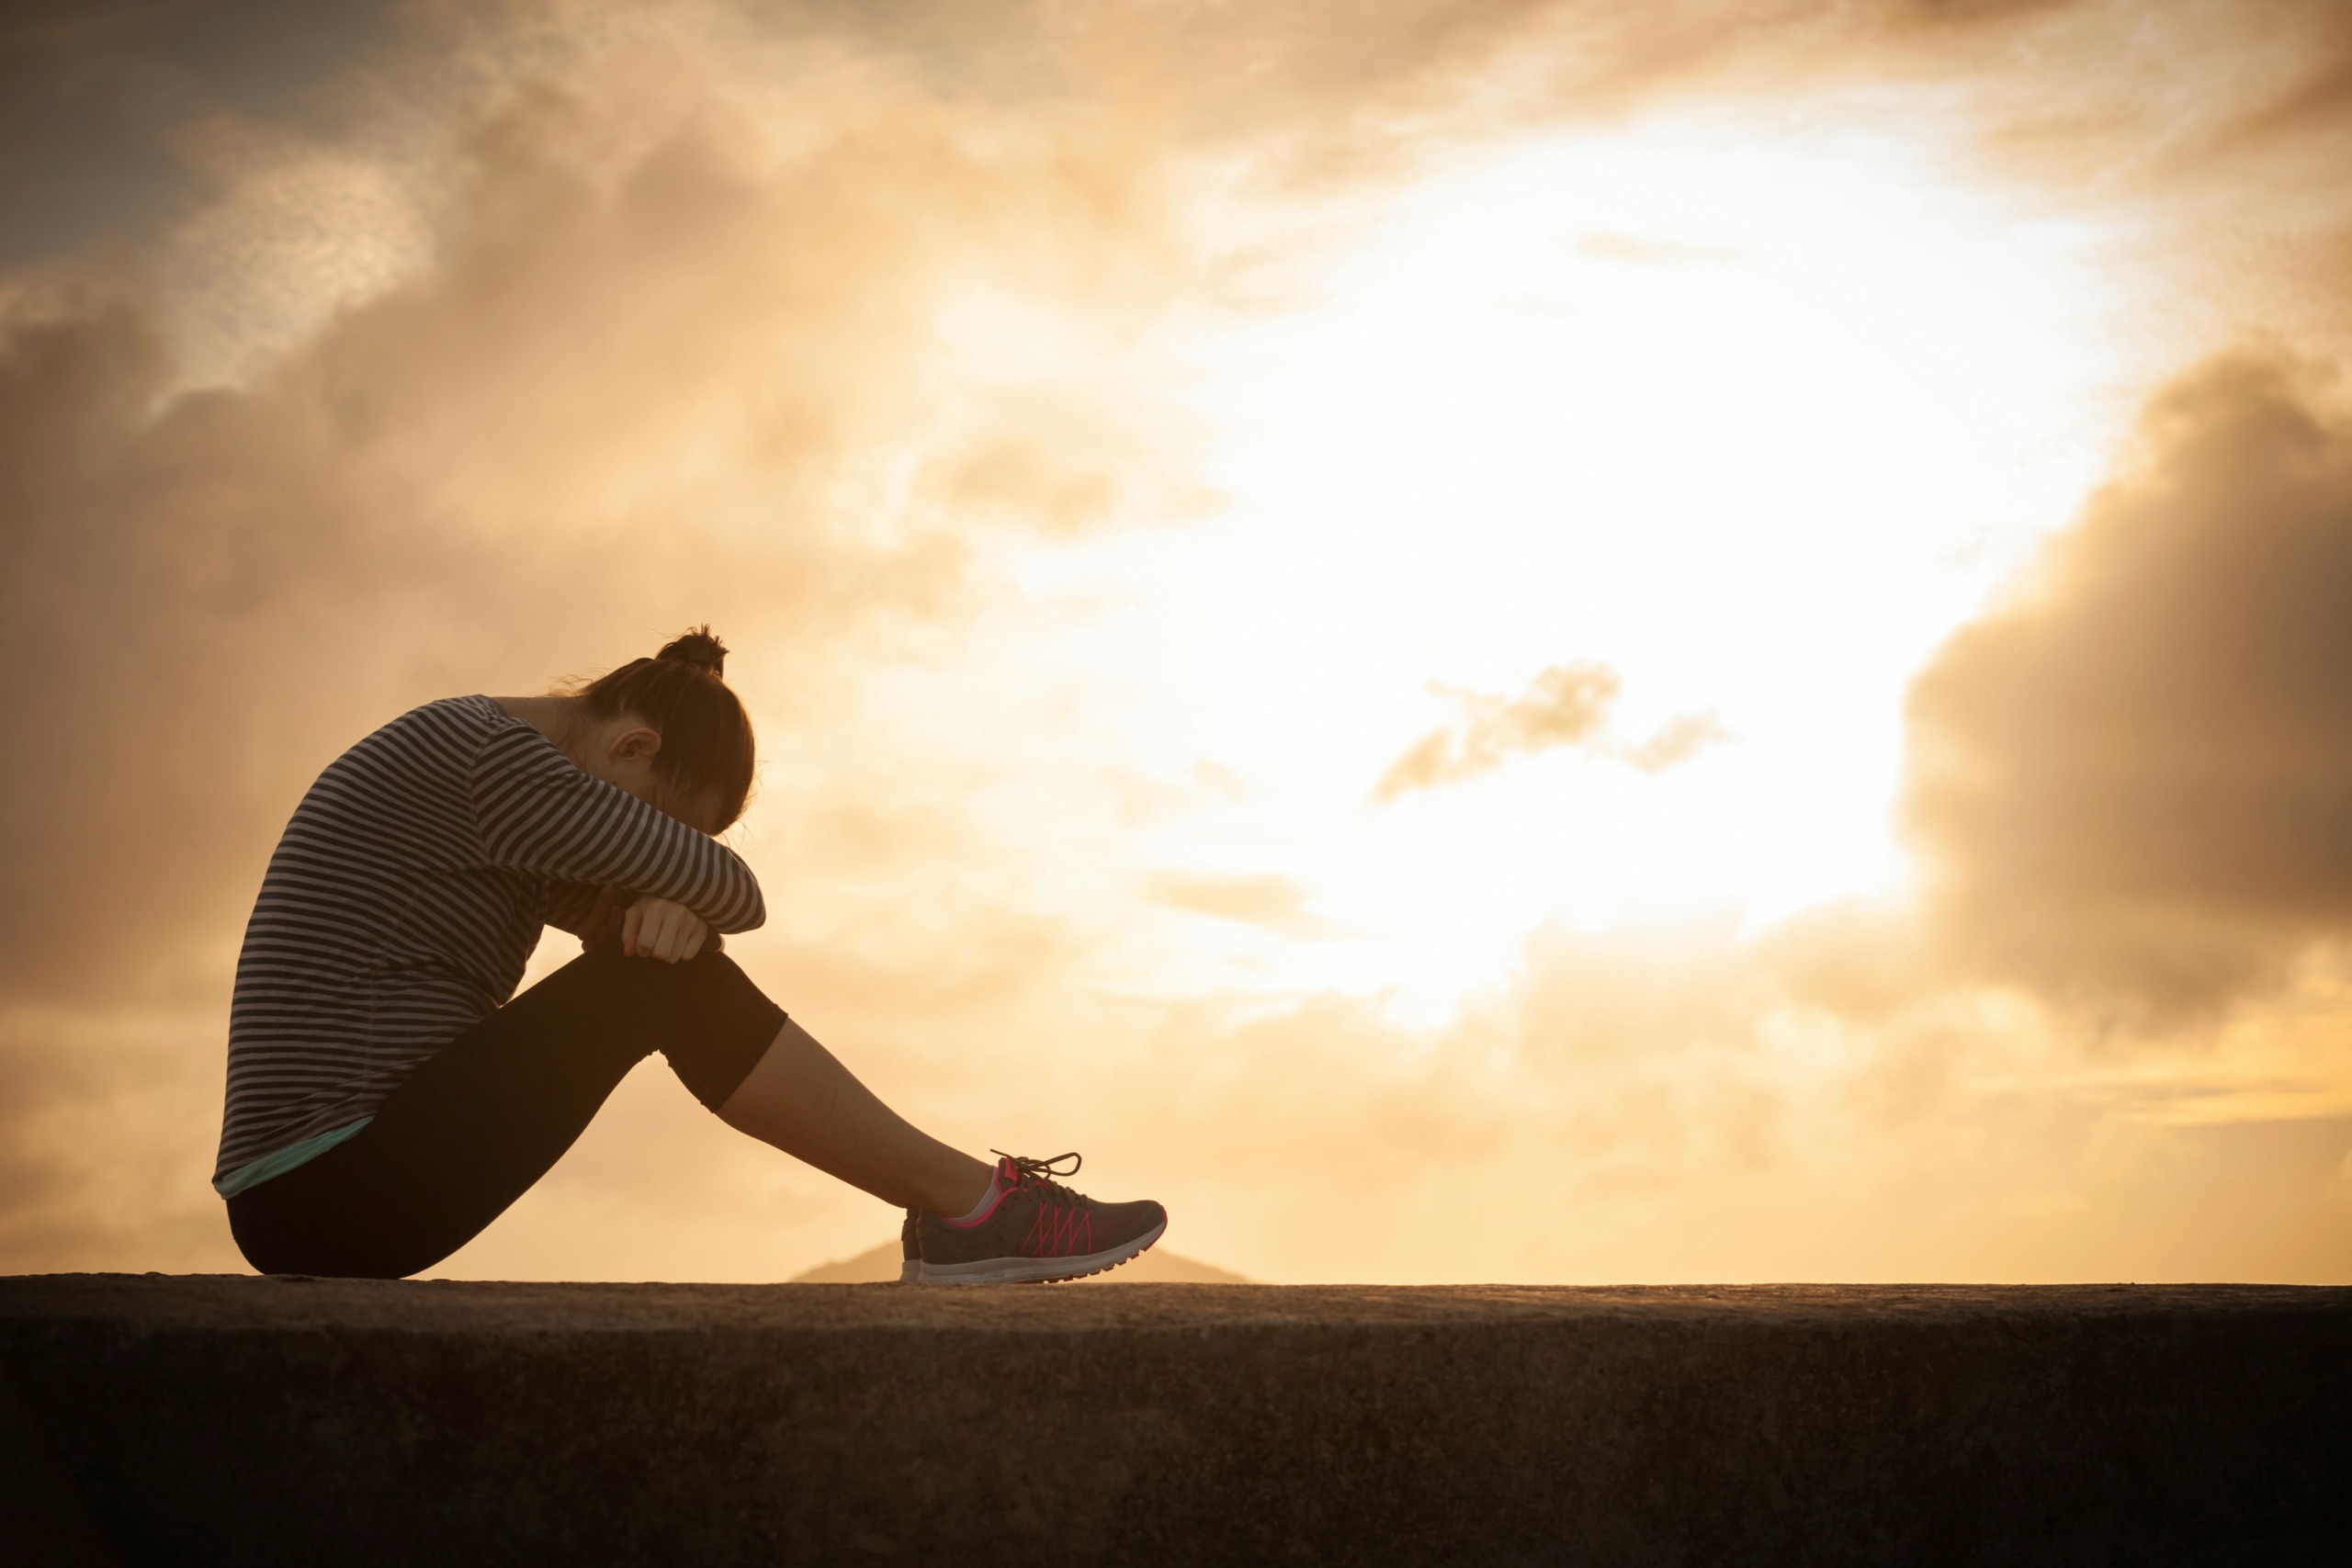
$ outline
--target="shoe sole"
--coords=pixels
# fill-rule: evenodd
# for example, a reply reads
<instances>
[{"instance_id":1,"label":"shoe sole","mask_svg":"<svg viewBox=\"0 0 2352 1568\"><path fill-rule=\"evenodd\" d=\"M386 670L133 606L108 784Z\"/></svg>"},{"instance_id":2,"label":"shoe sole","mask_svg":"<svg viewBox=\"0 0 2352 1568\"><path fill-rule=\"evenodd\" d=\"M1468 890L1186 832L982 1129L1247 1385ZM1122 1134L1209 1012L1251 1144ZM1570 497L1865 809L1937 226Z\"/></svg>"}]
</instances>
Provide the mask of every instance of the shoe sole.
<instances>
[{"instance_id":1,"label":"shoe sole","mask_svg":"<svg viewBox=\"0 0 2352 1568\"><path fill-rule=\"evenodd\" d=\"M1103 1272L1132 1259L1154 1245L1166 1230L1165 1219L1155 1228L1121 1247L1091 1255L1057 1258L1007 1257L951 1265L921 1264L919 1281L925 1284L968 1285L1065 1281Z\"/></svg>"}]
</instances>

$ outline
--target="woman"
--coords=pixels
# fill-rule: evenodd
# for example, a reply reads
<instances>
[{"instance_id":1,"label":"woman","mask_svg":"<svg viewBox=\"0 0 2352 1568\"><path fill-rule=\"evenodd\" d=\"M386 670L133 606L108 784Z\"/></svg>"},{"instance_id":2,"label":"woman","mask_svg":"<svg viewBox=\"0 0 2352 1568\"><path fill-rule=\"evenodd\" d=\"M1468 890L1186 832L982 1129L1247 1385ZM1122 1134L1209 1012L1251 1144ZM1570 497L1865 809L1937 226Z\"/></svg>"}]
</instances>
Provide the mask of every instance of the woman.
<instances>
[{"instance_id":1,"label":"woman","mask_svg":"<svg viewBox=\"0 0 2352 1568\"><path fill-rule=\"evenodd\" d=\"M908 1278L960 1284L1068 1279L1115 1267L1156 1242L1167 1220L1159 1203L1099 1204L1050 1179L1077 1167L1003 1156L993 1168L930 1138L888 1110L724 956L718 933L756 929L765 910L749 868L714 839L741 814L753 775L753 733L741 703L721 679L725 649L703 627L565 697L444 699L392 720L329 765L299 806L268 866L236 971L222 1144L215 1181L245 1258L261 1271L397 1279L433 1266L479 1233L557 1161L632 1066L657 1048L701 1102L731 1125L908 1211ZM513 993L545 923L581 936L585 953L518 997Z\"/></svg>"}]
</instances>

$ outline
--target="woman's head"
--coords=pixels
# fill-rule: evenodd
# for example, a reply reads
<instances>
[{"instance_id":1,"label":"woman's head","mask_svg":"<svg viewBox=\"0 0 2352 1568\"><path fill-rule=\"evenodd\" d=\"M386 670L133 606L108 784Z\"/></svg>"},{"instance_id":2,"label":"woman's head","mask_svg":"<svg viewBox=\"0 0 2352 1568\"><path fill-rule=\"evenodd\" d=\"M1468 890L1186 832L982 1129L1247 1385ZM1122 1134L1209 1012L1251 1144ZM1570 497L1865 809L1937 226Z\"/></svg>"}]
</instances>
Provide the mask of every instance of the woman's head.
<instances>
[{"instance_id":1,"label":"woman's head","mask_svg":"<svg viewBox=\"0 0 2352 1568\"><path fill-rule=\"evenodd\" d=\"M718 833L741 816L752 781L755 753L752 728L740 700L721 679L726 649L706 626L673 640L651 658L639 658L604 675L575 693L582 722L575 743L567 748L583 768L706 832Z\"/></svg>"}]
</instances>

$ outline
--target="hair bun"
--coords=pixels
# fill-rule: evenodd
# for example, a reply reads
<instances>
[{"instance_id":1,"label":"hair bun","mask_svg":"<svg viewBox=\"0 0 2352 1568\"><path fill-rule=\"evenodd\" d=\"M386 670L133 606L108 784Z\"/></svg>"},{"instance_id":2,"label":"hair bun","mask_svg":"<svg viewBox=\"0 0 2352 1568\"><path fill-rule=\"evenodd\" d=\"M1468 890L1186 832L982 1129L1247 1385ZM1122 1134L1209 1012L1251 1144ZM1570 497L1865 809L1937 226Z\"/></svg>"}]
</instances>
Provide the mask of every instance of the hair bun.
<instances>
[{"instance_id":1,"label":"hair bun","mask_svg":"<svg viewBox=\"0 0 2352 1568\"><path fill-rule=\"evenodd\" d=\"M693 628L663 647L656 656L659 660L681 661L699 667L714 676L722 676L727 649L706 625Z\"/></svg>"}]
</instances>

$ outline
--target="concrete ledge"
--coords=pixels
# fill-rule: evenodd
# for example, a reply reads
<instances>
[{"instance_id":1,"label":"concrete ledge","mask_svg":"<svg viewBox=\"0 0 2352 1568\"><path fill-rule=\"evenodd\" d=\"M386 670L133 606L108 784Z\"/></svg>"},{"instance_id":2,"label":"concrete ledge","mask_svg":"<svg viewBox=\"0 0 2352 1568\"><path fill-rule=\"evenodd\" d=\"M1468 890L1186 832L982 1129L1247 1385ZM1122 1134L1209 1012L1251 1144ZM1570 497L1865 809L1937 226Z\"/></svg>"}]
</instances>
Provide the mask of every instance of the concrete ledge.
<instances>
[{"instance_id":1,"label":"concrete ledge","mask_svg":"<svg viewBox=\"0 0 2352 1568\"><path fill-rule=\"evenodd\" d=\"M966 1292L880 1286L525 1285L66 1276L0 1279L0 1438L17 1520L40 1518L56 1550L138 1562L763 1562L922 1557L949 1562L2352 1562L2352 1290L2272 1288L1360 1289L1157 1285Z\"/></svg>"}]
</instances>

